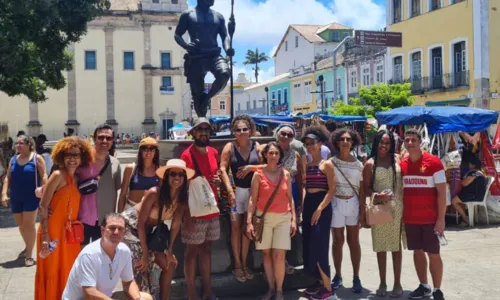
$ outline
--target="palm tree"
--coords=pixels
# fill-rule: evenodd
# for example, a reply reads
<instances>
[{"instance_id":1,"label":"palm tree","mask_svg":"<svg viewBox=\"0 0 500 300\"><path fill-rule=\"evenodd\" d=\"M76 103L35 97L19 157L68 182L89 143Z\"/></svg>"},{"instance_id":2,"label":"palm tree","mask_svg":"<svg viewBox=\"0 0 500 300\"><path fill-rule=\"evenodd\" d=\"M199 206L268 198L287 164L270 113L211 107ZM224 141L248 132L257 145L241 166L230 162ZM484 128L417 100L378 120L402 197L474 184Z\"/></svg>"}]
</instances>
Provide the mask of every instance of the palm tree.
<instances>
[{"instance_id":1,"label":"palm tree","mask_svg":"<svg viewBox=\"0 0 500 300\"><path fill-rule=\"evenodd\" d=\"M253 69L255 73L255 78L257 83L258 82L259 68L259 63L265 62L269 60L271 58L268 56L263 52L259 52L258 48L257 47L256 51L248 50L243 63L243 65L256 65Z\"/></svg>"}]
</instances>

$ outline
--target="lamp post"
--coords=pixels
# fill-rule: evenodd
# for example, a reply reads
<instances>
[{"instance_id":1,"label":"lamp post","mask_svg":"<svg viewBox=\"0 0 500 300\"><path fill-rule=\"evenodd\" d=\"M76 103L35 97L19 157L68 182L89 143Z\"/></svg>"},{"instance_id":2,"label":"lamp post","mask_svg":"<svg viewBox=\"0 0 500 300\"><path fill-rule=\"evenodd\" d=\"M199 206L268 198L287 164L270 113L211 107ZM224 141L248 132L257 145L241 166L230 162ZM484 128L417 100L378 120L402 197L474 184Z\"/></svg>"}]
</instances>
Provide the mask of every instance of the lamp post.
<instances>
[{"instance_id":1,"label":"lamp post","mask_svg":"<svg viewBox=\"0 0 500 300\"><path fill-rule=\"evenodd\" d=\"M266 99L267 113L268 117L270 114L270 110L269 95L269 88L266 86L264 89L266 93Z\"/></svg>"}]
</instances>

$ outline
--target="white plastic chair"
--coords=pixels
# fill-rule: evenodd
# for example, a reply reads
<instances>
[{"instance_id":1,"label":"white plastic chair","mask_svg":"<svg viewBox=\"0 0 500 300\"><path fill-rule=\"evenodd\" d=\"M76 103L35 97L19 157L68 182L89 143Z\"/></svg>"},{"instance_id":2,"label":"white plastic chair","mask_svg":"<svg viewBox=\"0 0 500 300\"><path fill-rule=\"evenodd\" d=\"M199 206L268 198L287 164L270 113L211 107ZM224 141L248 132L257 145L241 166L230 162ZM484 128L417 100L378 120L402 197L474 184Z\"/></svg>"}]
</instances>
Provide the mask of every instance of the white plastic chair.
<instances>
[{"instance_id":1,"label":"white plastic chair","mask_svg":"<svg viewBox=\"0 0 500 300\"><path fill-rule=\"evenodd\" d=\"M489 221L487 205L486 201L487 201L488 197L490 194L490 188L495 179L494 177L489 176L488 175L487 180L486 192L482 201L464 202L467 206L469 214L469 226L473 228L474 224L475 210L476 206L483 206L485 209L487 223L489 226Z\"/></svg>"}]
</instances>

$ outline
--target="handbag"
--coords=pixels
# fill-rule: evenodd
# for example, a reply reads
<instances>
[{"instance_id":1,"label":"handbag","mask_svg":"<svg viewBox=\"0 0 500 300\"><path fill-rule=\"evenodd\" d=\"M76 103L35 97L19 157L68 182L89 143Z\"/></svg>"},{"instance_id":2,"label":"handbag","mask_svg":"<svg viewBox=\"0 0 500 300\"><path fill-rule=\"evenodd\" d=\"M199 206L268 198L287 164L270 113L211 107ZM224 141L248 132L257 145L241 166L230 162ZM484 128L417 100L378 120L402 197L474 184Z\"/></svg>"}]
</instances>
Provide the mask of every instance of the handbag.
<instances>
[{"instance_id":1,"label":"handbag","mask_svg":"<svg viewBox=\"0 0 500 300\"><path fill-rule=\"evenodd\" d=\"M262 240L263 231L264 227L264 218L277 193L280 187L282 180L284 176L283 171L282 172L281 170L279 179L277 185L274 190L266 204L266 205L261 215L259 216L256 215L256 211L252 217L252 226L253 224L255 238L253 239L257 242L261 242Z\"/></svg>"},{"instance_id":2,"label":"handbag","mask_svg":"<svg viewBox=\"0 0 500 300\"><path fill-rule=\"evenodd\" d=\"M71 220L71 216L72 212L71 205L70 200L71 202L71 197L68 196L68 219L65 225L65 242L68 244L81 244L84 240L84 227L82 223L80 221L76 220Z\"/></svg>"},{"instance_id":3,"label":"handbag","mask_svg":"<svg viewBox=\"0 0 500 300\"><path fill-rule=\"evenodd\" d=\"M190 180L189 185L189 189L188 204L191 217L200 217L209 215L219 213L219 209L215 197L214 193L207 179L202 175L199 167L193 154L191 153L192 160L195 167L195 171L197 176L196 178Z\"/></svg>"},{"instance_id":4,"label":"handbag","mask_svg":"<svg viewBox=\"0 0 500 300\"><path fill-rule=\"evenodd\" d=\"M164 252L168 248L169 244L170 235L170 231L168 227L161 219L163 211L164 204L162 203L158 212L158 220L157 225L151 233L147 235L147 245L149 249L155 252Z\"/></svg>"},{"instance_id":5,"label":"handbag","mask_svg":"<svg viewBox=\"0 0 500 300\"><path fill-rule=\"evenodd\" d=\"M370 201L367 206L366 211L366 217L368 225L378 225L387 223L392 222L393 218L392 217L392 211L391 207L389 203L378 204L374 204L375 192L372 196Z\"/></svg>"},{"instance_id":6,"label":"handbag","mask_svg":"<svg viewBox=\"0 0 500 300\"><path fill-rule=\"evenodd\" d=\"M89 178L91 179L84 180L79 183L78 187L80 194L85 195L93 194L93 193L97 192L99 180L106 170L110 163L110 158L108 157L105 164L101 170L100 171L97 177Z\"/></svg>"}]
</instances>

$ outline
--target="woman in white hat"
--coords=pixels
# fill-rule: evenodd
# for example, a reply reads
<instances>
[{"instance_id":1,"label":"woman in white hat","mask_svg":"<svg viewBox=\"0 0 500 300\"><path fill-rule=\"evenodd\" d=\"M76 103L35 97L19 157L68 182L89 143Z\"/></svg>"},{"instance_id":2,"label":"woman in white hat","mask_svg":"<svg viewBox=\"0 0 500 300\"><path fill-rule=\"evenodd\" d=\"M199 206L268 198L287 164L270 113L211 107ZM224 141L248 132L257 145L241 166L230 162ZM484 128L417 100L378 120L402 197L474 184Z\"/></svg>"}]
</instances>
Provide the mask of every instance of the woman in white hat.
<instances>
[{"instance_id":1,"label":"woman in white hat","mask_svg":"<svg viewBox=\"0 0 500 300\"><path fill-rule=\"evenodd\" d=\"M139 203L123 212L128 230L123 240L131 248L134 271L134 277L141 291L150 293L156 300L160 294L162 300L168 299L170 284L177 264L177 260L172 252L173 246L180 229L181 220L188 203L188 180L194 176L194 170L186 167L186 163L179 159L170 159L165 166L159 168L156 172L157 176L163 179L160 186L150 188ZM169 229L159 225L155 230L167 230L170 237L169 241L162 246L162 251L148 249L148 234L152 232L153 228L162 223L167 224ZM161 270L159 283L154 275Z\"/></svg>"}]
</instances>

